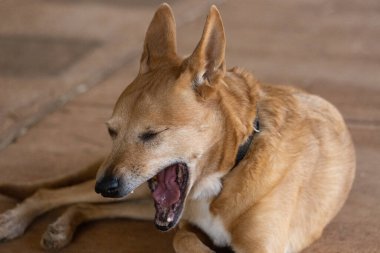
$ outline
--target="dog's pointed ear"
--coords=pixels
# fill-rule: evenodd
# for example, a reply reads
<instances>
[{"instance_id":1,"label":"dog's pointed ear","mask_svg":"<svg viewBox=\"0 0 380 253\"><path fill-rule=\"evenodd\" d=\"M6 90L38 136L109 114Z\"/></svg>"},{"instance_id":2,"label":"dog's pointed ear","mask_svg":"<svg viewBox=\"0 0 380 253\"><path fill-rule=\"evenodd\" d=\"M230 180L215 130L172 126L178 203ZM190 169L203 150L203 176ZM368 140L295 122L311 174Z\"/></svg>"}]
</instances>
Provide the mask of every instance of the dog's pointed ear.
<instances>
[{"instance_id":1,"label":"dog's pointed ear","mask_svg":"<svg viewBox=\"0 0 380 253\"><path fill-rule=\"evenodd\" d=\"M174 17L171 8L167 3L163 3L157 10L150 24L146 33L143 52L141 57L140 66L140 73L145 73L152 69L154 69L161 60L176 57L176 26Z\"/></svg>"},{"instance_id":2,"label":"dog's pointed ear","mask_svg":"<svg viewBox=\"0 0 380 253\"><path fill-rule=\"evenodd\" d=\"M225 71L225 49L226 45L224 29L220 13L214 4L210 9L203 32L202 37L195 50L191 56L187 59L186 63L190 69L195 73L193 85L198 86L206 82L210 83L216 77L224 75Z\"/></svg>"}]
</instances>

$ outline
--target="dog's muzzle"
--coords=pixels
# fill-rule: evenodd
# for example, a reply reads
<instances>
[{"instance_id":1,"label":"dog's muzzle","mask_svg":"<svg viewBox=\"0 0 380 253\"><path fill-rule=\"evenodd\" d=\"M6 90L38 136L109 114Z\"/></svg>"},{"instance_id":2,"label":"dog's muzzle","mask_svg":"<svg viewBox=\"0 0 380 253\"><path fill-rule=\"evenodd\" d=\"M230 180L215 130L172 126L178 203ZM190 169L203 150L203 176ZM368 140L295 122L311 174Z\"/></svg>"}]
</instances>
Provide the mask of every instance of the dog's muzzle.
<instances>
[{"instance_id":1,"label":"dog's muzzle","mask_svg":"<svg viewBox=\"0 0 380 253\"><path fill-rule=\"evenodd\" d=\"M104 197L115 198L119 198L124 197L133 192L136 188L149 179L150 177L138 176L130 171L126 170L121 176L119 176L112 174L106 174L103 176L98 178L95 185L95 189L96 193L100 194Z\"/></svg>"}]
</instances>

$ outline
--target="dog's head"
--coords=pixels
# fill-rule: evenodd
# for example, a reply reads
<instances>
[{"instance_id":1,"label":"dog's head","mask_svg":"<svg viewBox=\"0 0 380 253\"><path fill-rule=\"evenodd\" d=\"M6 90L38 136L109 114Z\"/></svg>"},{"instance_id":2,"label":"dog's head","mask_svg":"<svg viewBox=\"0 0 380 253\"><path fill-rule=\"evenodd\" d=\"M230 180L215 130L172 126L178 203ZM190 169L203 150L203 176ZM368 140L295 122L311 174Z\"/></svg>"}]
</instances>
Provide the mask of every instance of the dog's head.
<instances>
[{"instance_id":1,"label":"dog's head","mask_svg":"<svg viewBox=\"0 0 380 253\"><path fill-rule=\"evenodd\" d=\"M162 230L167 230L176 225L182 213L184 202L188 195L192 195L203 177L216 173L221 160L229 156L232 164L234 159L234 151L229 154L223 154L218 145L226 135L224 110L221 105L222 86L226 86L223 80L226 72L224 63L225 43L224 29L219 12L215 6L211 7L201 39L192 55L183 59L176 54L175 22L171 9L167 4L163 4L156 12L146 34L139 73L135 79L123 92L116 103L112 117L107 123L109 133L113 141L112 151L99 170L97 178L96 191L106 197L121 197L127 195L142 183L148 181L151 189L156 209L156 226ZM237 143L232 149L236 150ZM203 194L198 191L197 195Z\"/></svg>"}]
</instances>

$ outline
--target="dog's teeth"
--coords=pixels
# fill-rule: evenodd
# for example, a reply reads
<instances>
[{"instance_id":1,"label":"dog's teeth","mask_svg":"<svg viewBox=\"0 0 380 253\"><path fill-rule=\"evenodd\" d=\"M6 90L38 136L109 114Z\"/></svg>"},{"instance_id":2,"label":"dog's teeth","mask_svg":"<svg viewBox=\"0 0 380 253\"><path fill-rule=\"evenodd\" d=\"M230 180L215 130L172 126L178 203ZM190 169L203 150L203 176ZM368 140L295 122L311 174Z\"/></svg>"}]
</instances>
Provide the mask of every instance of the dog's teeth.
<instances>
[{"instance_id":1,"label":"dog's teeth","mask_svg":"<svg viewBox=\"0 0 380 253\"><path fill-rule=\"evenodd\" d=\"M177 174L178 178L182 179L182 170L180 169L179 168Z\"/></svg>"},{"instance_id":2,"label":"dog's teeth","mask_svg":"<svg viewBox=\"0 0 380 253\"><path fill-rule=\"evenodd\" d=\"M131 194L135 193L133 192L135 191L131 191Z\"/></svg>"},{"instance_id":3,"label":"dog's teeth","mask_svg":"<svg viewBox=\"0 0 380 253\"><path fill-rule=\"evenodd\" d=\"M168 217L167 218L167 222L169 223L173 221L174 219L174 213L169 213Z\"/></svg>"},{"instance_id":4,"label":"dog's teeth","mask_svg":"<svg viewBox=\"0 0 380 253\"><path fill-rule=\"evenodd\" d=\"M166 226L167 224L168 223L160 220L156 220L157 225L162 226Z\"/></svg>"}]
</instances>

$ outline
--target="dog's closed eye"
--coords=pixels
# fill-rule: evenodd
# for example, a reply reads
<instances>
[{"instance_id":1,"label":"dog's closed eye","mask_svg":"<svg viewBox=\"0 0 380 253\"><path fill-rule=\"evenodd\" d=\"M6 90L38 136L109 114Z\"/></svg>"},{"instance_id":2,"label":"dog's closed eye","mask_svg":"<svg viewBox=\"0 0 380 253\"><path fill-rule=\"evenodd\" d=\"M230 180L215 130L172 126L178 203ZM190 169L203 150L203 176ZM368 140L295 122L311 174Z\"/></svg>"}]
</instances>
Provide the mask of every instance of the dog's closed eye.
<instances>
[{"instance_id":1,"label":"dog's closed eye","mask_svg":"<svg viewBox=\"0 0 380 253\"><path fill-rule=\"evenodd\" d=\"M139 135L139 137L142 141L147 142L145 141L149 141L155 138L159 134L167 130L168 129L163 129L165 130L157 131L149 130Z\"/></svg>"},{"instance_id":2,"label":"dog's closed eye","mask_svg":"<svg viewBox=\"0 0 380 253\"><path fill-rule=\"evenodd\" d=\"M152 140L153 139L157 136L159 132L148 131L143 133L139 136L140 139L145 142L146 141Z\"/></svg>"}]
</instances>

